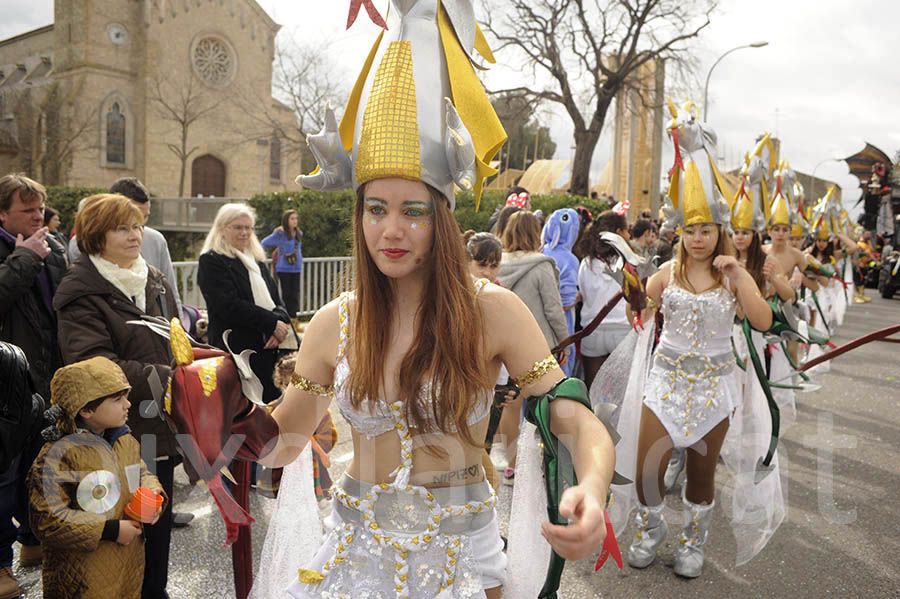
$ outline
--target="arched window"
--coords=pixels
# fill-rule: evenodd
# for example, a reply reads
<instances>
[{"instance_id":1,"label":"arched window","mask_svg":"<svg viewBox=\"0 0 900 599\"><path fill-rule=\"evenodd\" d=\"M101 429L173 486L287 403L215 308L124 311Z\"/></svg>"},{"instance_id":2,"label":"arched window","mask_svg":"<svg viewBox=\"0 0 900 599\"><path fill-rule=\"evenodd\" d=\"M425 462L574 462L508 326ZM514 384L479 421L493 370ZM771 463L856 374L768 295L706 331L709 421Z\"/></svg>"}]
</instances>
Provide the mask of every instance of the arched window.
<instances>
[{"instance_id":1,"label":"arched window","mask_svg":"<svg viewBox=\"0 0 900 599\"><path fill-rule=\"evenodd\" d=\"M107 164L119 164L124 165L126 161L126 122L125 117L122 113L118 102L115 101L106 115L106 160Z\"/></svg>"},{"instance_id":2,"label":"arched window","mask_svg":"<svg viewBox=\"0 0 900 599\"><path fill-rule=\"evenodd\" d=\"M281 181L281 144L277 134L273 134L270 143L270 181Z\"/></svg>"}]
</instances>

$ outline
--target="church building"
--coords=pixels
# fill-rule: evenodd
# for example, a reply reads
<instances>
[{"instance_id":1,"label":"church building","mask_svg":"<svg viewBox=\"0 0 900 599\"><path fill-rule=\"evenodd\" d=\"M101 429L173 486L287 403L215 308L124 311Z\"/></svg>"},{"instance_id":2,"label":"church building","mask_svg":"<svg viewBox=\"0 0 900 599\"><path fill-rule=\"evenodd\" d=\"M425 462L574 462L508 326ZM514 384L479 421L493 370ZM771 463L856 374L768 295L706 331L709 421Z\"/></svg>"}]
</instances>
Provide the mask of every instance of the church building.
<instances>
[{"instance_id":1,"label":"church building","mask_svg":"<svg viewBox=\"0 0 900 599\"><path fill-rule=\"evenodd\" d=\"M301 171L297 152L286 148L285 131L296 134L297 122L291 109L272 97L272 76L276 34L280 28L254 0L55 0L54 23L0 42L0 173L23 172L48 185L107 187L120 176L140 177L156 197L247 197L255 193L299 189L292 179Z\"/></svg>"}]
</instances>

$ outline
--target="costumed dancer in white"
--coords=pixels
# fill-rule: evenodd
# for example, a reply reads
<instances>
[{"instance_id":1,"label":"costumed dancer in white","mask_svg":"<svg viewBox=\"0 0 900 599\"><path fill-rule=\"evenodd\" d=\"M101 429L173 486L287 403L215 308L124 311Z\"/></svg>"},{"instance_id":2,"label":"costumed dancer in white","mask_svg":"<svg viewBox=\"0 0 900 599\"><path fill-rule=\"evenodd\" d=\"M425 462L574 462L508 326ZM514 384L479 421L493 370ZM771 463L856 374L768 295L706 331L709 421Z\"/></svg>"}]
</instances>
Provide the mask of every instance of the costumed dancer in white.
<instances>
[{"instance_id":1,"label":"costumed dancer in white","mask_svg":"<svg viewBox=\"0 0 900 599\"><path fill-rule=\"evenodd\" d=\"M768 230L772 243L762 247L769 257L776 265L774 276L766 278L781 303L789 310L793 310L792 304L797 301L798 295L791 285L789 280L795 269L806 271L808 263L804 254L789 244L792 226L797 222L797 209L793 199L795 174L787 161L782 160L774 174L774 190L767 217ZM770 381L783 383L790 382L792 369L787 351L787 344L778 339L770 339L767 348L767 376ZM790 389L778 388L773 390L773 394L779 406L783 431L796 421L796 400L794 391Z\"/></svg>"},{"instance_id":2,"label":"costumed dancer in white","mask_svg":"<svg viewBox=\"0 0 900 599\"><path fill-rule=\"evenodd\" d=\"M290 597L499 598L506 565L494 509L496 498L482 471L483 442L494 385L502 363L514 374L524 395L550 397L548 426L572 454L579 481L562 495L559 512L572 523L566 526L544 522L541 532L561 557L578 560L598 548L605 536L603 509L613 472L614 448L606 427L590 413L585 392L558 392L577 380L565 378L528 309L513 293L485 281L473 285L453 213L454 184L479 194L490 161L506 137L472 68L472 49L492 60L468 2L393 2L402 19L391 40L377 39L350 98L340 128L329 110L324 131L308 140L320 167L302 180L303 186L327 191L352 185L357 191L354 218L355 287L319 310L307 327L290 387L273 415L280 431L277 444L262 462L272 467L292 461L303 447L333 399L351 426L354 454L345 476L333 486L334 510L325 523L329 532L312 561L294 564Z\"/></svg>"},{"instance_id":3,"label":"costumed dancer in white","mask_svg":"<svg viewBox=\"0 0 900 599\"><path fill-rule=\"evenodd\" d=\"M734 410L741 402L734 374L735 362L731 347L732 324L738 305L756 329L767 330L772 323L772 313L749 274L734 258L729 237L729 206L723 194L725 187L711 157L715 135L701 127L694 104L687 103L680 111L669 101L672 120L668 128L676 144L676 160L670 175L670 188L666 206L667 226L681 226L683 233L675 259L667 263L647 282L648 313L660 305L665 322L645 387L632 371L617 428L628 433L617 449L618 470L626 476L634 474L635 486L612 488L615 498L611 512L617 532L624 528L624 521L637 501L637 534L627 553L630 566L643 569L652 563L668 529L663 516L663 476L672 447L686 448L687 481L682 493L684 520L675 558L675 573L689 578L701 575L712 509L715 503L715 466ZM653 326L648 326L637 340L623 344L639 364L646 363ZM619 365L616 351L601 371ZM653 323L652 312L643 321Z\"/></svg>"},{"instance_id":4,"label":"costumed dancer in white","mask_svg":"<svg viewBox=\"0 0 900 599\"><path fill-rule=\"evenodd\" d=\"M778 456L774 454L768 467L757 470L759 459L767 454L773 434L772 420L763 386L764 374L753 366L764 354L767 345L764 333L751 328L745 333L743 325L744 313L738 308L732 338L736 357L741 363L733 370L741 401L731 416L731 421L721 452L722 459L734 475L733 484L722 491L722 504L729 515L737 547L736 565L741 565L753 558L765 545L783 521L785 512ZM731 225L734 231L733 240L738 260L765 296L770 297L776 294L775 282L778 269L775 260L763 251L761 237L769 220L767 186L774 169L774 146L767 132L758 142L753 153L746 156L742 180L732 205Z\"/></svg>"}]
</instances>

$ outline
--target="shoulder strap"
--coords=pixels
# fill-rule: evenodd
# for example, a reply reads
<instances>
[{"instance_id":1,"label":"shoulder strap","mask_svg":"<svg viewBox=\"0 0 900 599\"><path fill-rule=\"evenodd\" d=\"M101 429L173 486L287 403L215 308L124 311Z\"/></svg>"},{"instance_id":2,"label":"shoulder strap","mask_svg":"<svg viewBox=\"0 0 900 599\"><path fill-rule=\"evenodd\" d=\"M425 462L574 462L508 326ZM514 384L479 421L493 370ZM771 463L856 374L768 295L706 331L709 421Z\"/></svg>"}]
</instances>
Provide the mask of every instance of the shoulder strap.
<instances>
[{"instance_id":1,"label":"shoulder strap","mask_svg":"<svg viewBox=\"0 0 900 599\"><path fill-rule=\"evenodd\" d=\"M674 273L677 266L677 260L672 260L669 265L669 272L668 285L671 285L674 281Z\"/></svg>"},{"instance_id":2,"label":"shoulder strap","mask_svg":"<svg viewBox=\"0 0 900 599\"><path fill-rule=\"evenodd\" d=\"M350 292L346 291L339 296L339 315L340 337L338 353L338 359L346 354L347 345L349 338L349 306Z\"/></svg>"}]
</instances>

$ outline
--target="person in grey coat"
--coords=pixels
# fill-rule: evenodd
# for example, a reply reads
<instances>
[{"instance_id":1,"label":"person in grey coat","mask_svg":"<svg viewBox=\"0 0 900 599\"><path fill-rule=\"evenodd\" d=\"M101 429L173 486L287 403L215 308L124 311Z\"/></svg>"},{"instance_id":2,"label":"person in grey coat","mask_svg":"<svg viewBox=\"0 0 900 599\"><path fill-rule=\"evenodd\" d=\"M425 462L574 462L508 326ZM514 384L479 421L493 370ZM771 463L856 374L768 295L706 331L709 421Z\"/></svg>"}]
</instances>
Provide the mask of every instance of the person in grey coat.
<instances>
[{"instance_id":1,"label":"person in grey coat","mask_svg":"<svg viewBox=\"0 0 900 599\"><path fill-rule=\"evenodd\" d=\"M531 212L521 211L511 217L505 229L502 239L504 251L500 266L498 279L501 285L515 293L528 307L537 321L550 347L554 347L568 336L568 332L559 287L559 272L554 259L541 253L540 226L536 217ZM565 363L566 357L564 355L561 365Z\"/></svg>"},{"instance_id":2,"label":"person in grey coat","mask_svg":"<svg viewBox=\"0 0 900 599\"><path fill-rule=\"evenodd\" d=\"M533 213L522 210L512 215L504 229L502 237L503 250L498 280L502 286L514 292L526 305L532 313L551 348L555 346L569 335L559 288L559 271L553 258L541 253L541 227L537 218ZM517 399L507 403L503 410L497 432L504 437L508 465L503 474L504 484L512 484L515 475L516 445L519 429L522 399L520 395ZM565 352L559 360L560 367L565 365L569 357Z\"/></svg>"}]
</instances>

